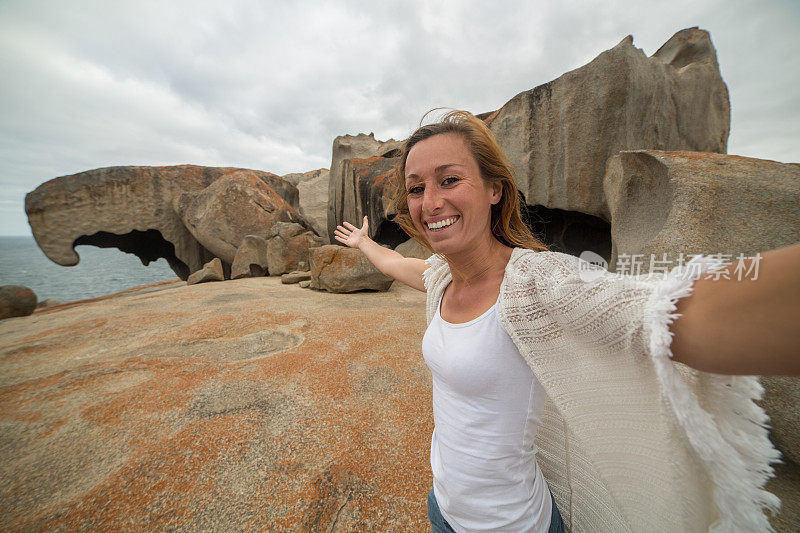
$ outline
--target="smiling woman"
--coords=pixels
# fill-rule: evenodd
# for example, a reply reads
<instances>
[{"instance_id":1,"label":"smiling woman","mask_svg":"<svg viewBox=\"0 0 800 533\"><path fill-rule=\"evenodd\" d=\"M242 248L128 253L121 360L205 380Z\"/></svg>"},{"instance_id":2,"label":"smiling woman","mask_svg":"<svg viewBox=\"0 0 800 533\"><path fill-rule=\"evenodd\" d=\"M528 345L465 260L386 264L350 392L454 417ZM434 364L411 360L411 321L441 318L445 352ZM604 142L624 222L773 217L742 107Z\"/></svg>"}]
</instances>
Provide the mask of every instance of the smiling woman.
<instances>
[{"instance_id":1,"label":"smiling woman","mask_svg":"<svg viewBox=\"0 0 800 533\"><path fill-rule=\"evenodd\" d=\"M764 412L753 402L761 393L756 378L718 375L738 372L800 374L800 344L792 324L800 321L799 245L762 254L763 279L748 287L699 278L726 265L711 257L701 257L666 274L650 276L613 276L601 269L593 276L581 276L588 266L573 256L547 250L523 224L511 168L484 123L467 112L456 111L410 135L400 160L396 220L407 233L435 253L425 261L402 256L369 240L366 216L360 229L347 222L336 228L335 239L359 249L385 274L427 293L427 327L421 350L433 377L433 431L430 458L434 483L427 502L432 531L562 531L562 511L569 530L607 531L769 530L763 509L776 510L779 500L763 488L779 455L767 437ZM686 382L672 361L674 346L676 359L698 369ZM677 300L685 316L675 315Z\"/></svg>"}]
</instances>

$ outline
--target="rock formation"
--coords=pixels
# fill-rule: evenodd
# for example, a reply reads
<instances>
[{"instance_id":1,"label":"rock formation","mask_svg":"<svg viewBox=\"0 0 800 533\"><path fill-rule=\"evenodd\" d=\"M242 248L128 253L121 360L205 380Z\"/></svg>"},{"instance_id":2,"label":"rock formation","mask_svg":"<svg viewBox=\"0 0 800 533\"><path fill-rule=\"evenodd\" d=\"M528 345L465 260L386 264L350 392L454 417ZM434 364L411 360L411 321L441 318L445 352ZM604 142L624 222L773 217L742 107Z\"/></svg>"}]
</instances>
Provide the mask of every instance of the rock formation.
<instances>
[{"instance_id":1,"label":"rock formation","mask_svg":"<svg viewBox=\"0 0 800 533\"><path fill-rule=\"evenodd\" d=\"M346 135L337 137L333 142L332 157L329 182L327 230L330 242L335 243L334 234L335 227L346 220L352 223L360 221L367 212L364 207L368 199L360 184L364 183L365 171L373 178L377 178L389 170L392 163L373 158L383 158L390 159L399 156L402 142L391 140L383 142L375 139L373 133L368 135L360 134L356 136ZM380 213L380 219L375 219L374 227L370 231L377 231L380 222L385 216ZM371 162L380 167L380 172L367 170ZM370 161L347 165L345 161L365 159ZM355 174L361 172L360 177Z\"/></svg>"},{"instance_id":2,"label":"rock formation","mask_svg":"<svg viewBox=\"0 0 800 533\"><path fill-rule=\"evenodd\" d=\"M587 236L594 238L604 231L610 215L604 202L603 181L607 159L622 150L648 149L726 152L730 123L730 107L727 88L720 74L715 51L707 32L692 28L678 32L649 58L634 46L630 36L586 65L563 75L557 79L515 96L496 112L477 115L486 121L515 169L517 183L528 207L542 209L562 221L579 220L565 240L553 235L556 250L573 251L575 237L582 246ZM409 238L391 221L391 172L403 143L392 141L383 143L363 134L356 137L338 137L334 143L330 182L328 230L332 240L333 229L345 220L358 225L365 214L370 216L370 236L378 242L394 247ZM598 242L596 251L608 255L608 242Z\"/></svg>"},{"instance_id":3,"label":"rock formation","mask_svg":"<svg viewBox=\"0 0 800 533\"><path fill-rule=\"evenodd\" d=\"M613 249L611 268L616 267L616 257L620 254L666 255L674 259L680 254L741 254L750 255L800 241L800 164L787 164L738 156L710 153L639 150L619 153L610 159L604 182L605 198L610 212Z\"/></svg>"},{"instance_id":4,"label":"rock formation","mask_svg":"<svg viewBox=\"0 0 800 533\"><path fill-rule=\"evenodd\" d=\"M327 229L329 177L330 173L328 169L319 169L303 173L293 173L282 176L282 179L297 187L299 195L299 212L312 226L316 234L320 236L325 240L324 244L330 244Z\"/></svg>"},{"instance_id":5,"label":"rock formation","mask_svg":"<svg viewBox=\"0 0 800 533\"><path fill-rule=\"evenodd\" d=\"M310 263L309 256L311 249L324 245L324 239L307 230L298 224L288 223L277 223L274 229L275 234L267 243L267 260L269 275L276 276L296 270L308 270Z\"/></svg>"},{"instance_id":6,"label":"rock formation","mask_svg":"<svg viewBox=\"0 0 800 533\"><path fill-rule=\"evenodd\" d=\"M58 264L68 266L78 264L79 258L73 247L84 244L106 247L116 247L125 252L137 255L145 265L164 257L180 279L184 279L215 256L200 243L184 225L178 213L173 210L173 200L185 193L198 193L220 178L233 173L260 180L293 209L298 209L298 193L295 187L274 174L252 170L182 165L163 167L111 167L92 170L47 181L26 196L25 208L34 237L45 255Z\"/></svg>"},{"instance_id":7,"label":"rock formation","mask_svg":"<svg viewBox=\"0 0 800 533\"><path fill-rule=\"evenodd\" d=\"M268 273L267 250L267 240L261 236L255 235L246 235L237 250L231 269L231 279L237 279L245 277L255 277L264 276Z\"/></svg>"},{"instance_id":8,"label":"rock formation","mask_svg":"<svg viewBox=\"0 0 800 533\"><path fill-rule=\"evenodd\" d=\"M486 120L517 173L517 182L528 204L579 212L608 219L602 188L606 160L619 151L638 149L685 150L726 153L730 122L730 106L727 88L720 74L715 50L707 32L693 28L679 31L648 59L641 50L634 47L631 35L586 65L563 75L557 79L515 96Z\"/></svg>"},{"instance_id":9,"label":"rock formation","mask_svg":"<svg viewBox=\"0 0 800 533\"><path fill-rule=\"evenodd\" d=\"M223 265L219 258L214 258L203 266L203 268L193 273L188 277L187 284L189 285L213 281L223 281L225 278L223 271Z\"/></svg>"},{"instance_id":10,"label":"rock formation","mask_svg":"<svg viewBox=\"0 0 800 533\"><path fill-rule=\"evenodd\" d=\"M326 245L311 250L310 254L311 268L311 288L340 293L353 292L366 289L380 291L387 291L392 284L393 279L385 275L372 265L361 250L334 245Z\"/></svg>"},{"instance_id":11,"label":"rock formation","mask_svg":"<svg viewBox=\"0 0 800 533\"><path fill-rule=\"evenodd\" d=\"M4 285L0 287L0 320L8 318L28 316L32 314L36 308L38 299L34 291L27 287L18 285Z\"/></svg>"},{"instance_id":12,"label":"rock formation","mask_svg":"<svg viewBox=\"0 0 800 533\"><path fill-rule=\"evenodd\" d=\"M236 255L236 251L246 235L256 235L267 238L274 234L273 227L277 222L296 222L306 226L305 222L287 202L259 177L248 171L237 171L221 177L202 190L182 193L173 200L173 208L179 215L185 226L204 247L225 263L232 264Z\"/></svg>"}]
</instances>

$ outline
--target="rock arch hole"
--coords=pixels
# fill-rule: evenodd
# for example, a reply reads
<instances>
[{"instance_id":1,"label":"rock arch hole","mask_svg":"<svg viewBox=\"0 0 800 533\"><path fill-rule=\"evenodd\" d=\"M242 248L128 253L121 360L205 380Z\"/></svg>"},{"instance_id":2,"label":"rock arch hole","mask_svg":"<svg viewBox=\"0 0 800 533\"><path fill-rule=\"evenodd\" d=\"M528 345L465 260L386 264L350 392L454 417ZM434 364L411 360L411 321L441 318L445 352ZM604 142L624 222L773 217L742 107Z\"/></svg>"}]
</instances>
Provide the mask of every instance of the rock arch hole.
<instances>
[{"instance_id":1,"label":"rock arch hole","mask_svg":"<svg viewBox=\"0 0 800 533\"><path fill-rule=\"evenodd\" d=\"M91 235L83 235L75 240L72 244L73 248L80 245L90 245L105 248L117 248L123 252L136 255L145 266L163 257L172 269L183 281L189 277L189 267L175 255L174 244L164 239L159 230L149 229L145 231L133 230L125 234L116 234L104 231L99 231Z\"/></svg>"}]
</instances>

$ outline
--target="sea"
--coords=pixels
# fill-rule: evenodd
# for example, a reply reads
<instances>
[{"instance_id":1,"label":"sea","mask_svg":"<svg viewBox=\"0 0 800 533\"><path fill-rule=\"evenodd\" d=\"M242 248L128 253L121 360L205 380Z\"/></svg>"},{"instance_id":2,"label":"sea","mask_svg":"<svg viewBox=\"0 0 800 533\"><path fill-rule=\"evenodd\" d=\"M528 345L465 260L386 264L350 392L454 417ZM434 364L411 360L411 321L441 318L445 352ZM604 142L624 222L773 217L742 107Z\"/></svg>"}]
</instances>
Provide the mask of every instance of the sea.
<instances>
[{"instance_id":1,"label":"sea","mask_svg":"<svg viewBox=\"0 0 800 533\"><path fill-rule=\"evenodd\" d=\"M48 259L38 246L32 236L0 236L0 285L22 285L34 290L39 302L52 298L64 302L96 297L145 284L178 278L163 258L146 266L135 255L126 253L114 248L100 248L88 245L74 247L80 259L76 266L61 266Z\"/></svg>"}]
</instances>

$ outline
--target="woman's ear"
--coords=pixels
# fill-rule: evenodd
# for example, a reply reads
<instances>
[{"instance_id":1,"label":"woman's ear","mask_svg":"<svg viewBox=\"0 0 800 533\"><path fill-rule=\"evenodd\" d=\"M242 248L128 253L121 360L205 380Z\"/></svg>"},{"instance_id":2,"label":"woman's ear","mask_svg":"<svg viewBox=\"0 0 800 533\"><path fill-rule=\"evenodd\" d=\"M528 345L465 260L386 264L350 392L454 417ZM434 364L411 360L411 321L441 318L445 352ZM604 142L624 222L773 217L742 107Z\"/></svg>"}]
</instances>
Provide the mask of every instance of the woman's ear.
<instances>
[{"instance_id":1,"label":"woman's ear","mask_svg":"<svg viewBox=\"0 0 800 533\"><path fill-rule=\"evenodd\" d=\"M492 192L491 197L491 205L495 205L499 202L502 197L503 190L502 183L498 182L493 182L491 185Z\"/></svg>"}]
</instances>

